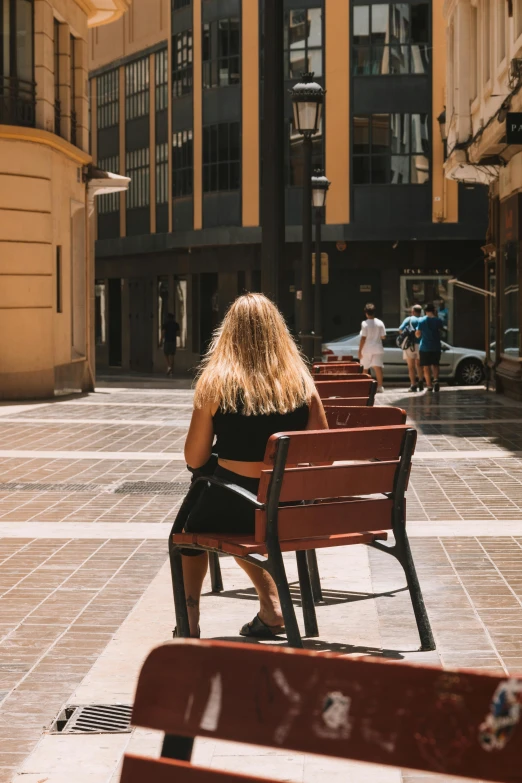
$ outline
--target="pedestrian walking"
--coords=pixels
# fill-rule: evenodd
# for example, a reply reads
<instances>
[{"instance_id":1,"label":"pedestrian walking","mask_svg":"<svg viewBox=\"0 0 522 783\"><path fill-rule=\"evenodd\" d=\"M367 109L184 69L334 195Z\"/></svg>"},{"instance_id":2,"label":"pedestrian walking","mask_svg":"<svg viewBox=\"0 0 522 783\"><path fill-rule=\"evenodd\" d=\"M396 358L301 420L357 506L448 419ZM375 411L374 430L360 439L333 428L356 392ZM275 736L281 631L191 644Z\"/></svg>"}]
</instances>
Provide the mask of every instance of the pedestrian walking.
<instances>
[{"instance_id":1,"label":"pedestrian walking","mask_svg":"<svg viewBox=\"0 0 522 783\"><path fill-rule=\"evenodd\" d=\"M163 326L162 334L164 354L167 362L167 376L172 376L174 369L175 356L177 347L177 339L180 329L179 325L176 321L173 313L168 313L167 320Z\"/></svg>"},{"instance_id":2,"label":"pedestrian walking","mask_svg":"<svg viewBox=\"0 0 522 783\"><path fill-rule=\"evenodd\" d=\"M378 386L377 392L383 392L383 382L384 350L383 341L386 336L386 331L384 323L375 316L376 309L374 304L369 303L365 307L365 311L366 319L362 322L360 335L361 339L359 347L359 358L365 370L372 368L375 374Z\"/></svg>"},{"instance_id":3,"label":"pedestrian walking","mask_svg":"<svg viewBox=\"0 0 522 783\"><path fill-rule=\"evenodd\" d=\"M403 351L403 358L407 364L410 383L409 392L423 391L424 387L423 371L420 364L420 352L419 350L420 340L416 335L419 321L422 315L422 308L419 304L412 306L411 315L405 318L399 329L399 337L398 342Z\"/></svg>"},{"instance_id":4,"label":"pedestrian walking","mask_svg":"<svg viewBox=\"0 0 522 783\"><path fill-rule=\"evenodd\" d=\"M439 369L441 354L441 332L444 326L442 320L437 317L436 309L433 303L428 303L425 307L425 316L419 320L416 335L420 340L420 363L424 373L424 376L428 392L439 392Z\"/></svg>"},{"instance_id":5,"label":"pedestrian walking","mask_svg":"<svg viewBox=\"0 0 522 783\"><path fill-rule=\"evenodd\" d=\"M242 295L231 305L222 324L216 332L202 365L195 391L193 414L185 446L185 457L188 465L208 475L207 465L217 462L213 475L225 480L257 496L261 475L265 467L263 461L268 439L277 432L329 429L324 409L309 371L276 306L265 296L256 293ZM219 486L208 483L190 512L185 525L185 532L255 536L255 509L249 502ZM272 639L284 632L283 619L276 586L271 576L252 562L237 560L238 564L249 576L259 596L260 610L253 620L242 627L239 634L246 637ZM208 565L208 553L192 549L182 550L184 583L191 636L199 636L199 608L201 592Z\"/></svg>"}]
</instances>

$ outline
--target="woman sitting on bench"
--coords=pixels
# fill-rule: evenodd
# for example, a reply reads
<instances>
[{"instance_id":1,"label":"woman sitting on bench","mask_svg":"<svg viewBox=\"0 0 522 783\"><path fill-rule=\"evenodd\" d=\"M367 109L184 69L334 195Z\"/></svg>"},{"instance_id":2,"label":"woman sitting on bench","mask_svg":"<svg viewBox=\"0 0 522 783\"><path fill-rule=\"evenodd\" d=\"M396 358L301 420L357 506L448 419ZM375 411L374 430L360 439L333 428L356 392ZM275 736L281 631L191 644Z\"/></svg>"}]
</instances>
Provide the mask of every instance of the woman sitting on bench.
<instances>
[{"instance_id":1,"label":"woman sitting on bench","mask_svg":"<svg viewBox=\"0 0 522 783\"><path fill-rule=\"evenodd\" d=\"M218 458L214 476L235 484L257 495L267 441L276 432L328 429L326 417L312 378L280 313L274 304L262 294L246 294L238 298L231 306L215 335L202 365L195 391L194 408L185 447L185 457L188 465L195 469L205 466L214 451ZM253 505L219 486L208 484L187 519L185 531L189 533L214 533L253 536L255 526ZM239 634L247 637L272 638L284 630L276 585L268 573L244 560L236 560L252 581L260 599L260 610L253 621L243 626ZM208 566L208 553L185 548L182 552L184 581L191 636L199 637L199 606L202 587Z\"/></svg>"}]
</instances>

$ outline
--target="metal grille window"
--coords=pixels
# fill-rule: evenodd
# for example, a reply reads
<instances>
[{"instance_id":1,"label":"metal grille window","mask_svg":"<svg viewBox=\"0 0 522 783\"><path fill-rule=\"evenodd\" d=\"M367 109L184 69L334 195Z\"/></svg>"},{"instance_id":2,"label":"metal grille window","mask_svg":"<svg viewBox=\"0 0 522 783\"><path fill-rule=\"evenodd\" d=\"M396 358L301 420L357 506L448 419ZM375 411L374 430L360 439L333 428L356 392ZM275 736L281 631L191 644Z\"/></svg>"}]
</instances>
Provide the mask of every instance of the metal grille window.
<instances>
[{"instance_id":1,"label":"metal grille window","mask_svg":"<svg viewBox=\"0 0 522 783\"><path fill-rule=\"evenodd\" d=\"M411 4L403 2L390 4L382 3L371 5L353 5L352 66L354 75L382 75L425 74L429 72L430 52L430 4L426 2Z\"/></svg>"},{"instance_id":2,"label":"metal grille window","mask_svg":"<svg viewBox=\"0 0 522 783\"><path fill-rule=\"evenodd\" d=\"M97 198L98 212L100 214L107 214L119 211L120 203L120 195L117 191L116 193L102 195ZM119 156L113 156L104 159L100 159L97 164L100 169L114 173L119 173Z\"/></svg>"},{"instance_id":3,"label":"metal grille window","mask_svg":"<svg viewBox=\"0 0 522 783\"><path fill-rule=\"evenodd\" d=\"M203 89L221 86L239 84L241 79L240 62L240 18L229 18L219 20L203 26L202 54L203 66Z\"/></svg>"},{"instance_id":4,"label":"metal grille window","mask_svg":"<svg viewBox=\"0 0 522 783\"><path fill-rule=\"evenodd\" d=\"M97 128L100 130L119 125L119 73L118 69L114 69L97 77Z\"/></svg>"},{"instance_id":5,"label":"metal grille window","mask_svg":"<svg viewBox=\"0 0 522 783\"><path fill-rule=\"evenodd\" d=\"M172 47L172 56L173 60L172 67L173 97L176 98L191 92L193 81L193 37L192 30L187 30L173 36Z\"/></svg>"},{"instance_id":6,"label":"metal grille window","mask_svg":"<svg viewBox=\"0 0 522 783\"><path fill-rule=\"evenodd\" d=\"M35 122L35 93L33 48L34 36L33 24L34 10L32 0L3 0L0 4L0 124L11 124L23 126L33 126Z\"/></svg>"},{"instance_id":7,"label":"metal grille window","mask_svg":"<svg viewBox=\"0 0 522 783\"><path fill-rule=\"evenodd\" d=\"M173 197L176 198L191 195L193 192L193 134L192 130L185 130L173 134L172 166L173 168Z\"/></svg>"},{"instance_id":8,"label":"metal grille window","mask_svg":"<svg viewBox=\"0 0 522 783\"><path fill-rule=\"evenodd\" d=\"M127 209L142 208L150 206L150 152L149 147L132 151L126 153L126 176L130 177L131 179L127 195Z\"/></svg>"},{"instance_id":9,"label":"metal grille window","mask_svg":"<svg viewBox=\"0 0 522 783\"><path fill-rule=\"evenodd\" d=\"M189 6L191 2L191 0L173 0L172 10L175 11L185 7Z\"/></svg>"},{"instance_id":10,"label":"metal grille window","mask_svg":"<svg viewBox=\"0 0 522 783\"><path fill-rule=\"evenodd\" d=\"M125 65L125 106L126 120L132 120L147 115L149 111L149 58L145 57Z\"/></svg>"},{"instance_id":11,"label":"metal grille window","mask_svg":"<svg viewBox=\"0 0 522 783\"><path fill-rule=\"evenodd\" d=\"M156 111L162 111L167 109L168 105L168 53L167 48L156 53L155 58L155 107Z\"/></svg>"},{"instance_id":12,"label":"metal grille window","mask_svg":"<svg viewBox=\"0 0 522 783\"><path fill-rule=\"evenodd\" d=\"M358 185L375 184L424 184L430 180L430 158L429 114L374 114L372 115L360 115L353 118L353 182Z\"/></svg>"},{"instance_id":13,"label":"metal grille window","mask_svg":"<svg viewBox=\"0 0 522 783\"><path fill-rule=\"evenodd\" d=\"M240 135L240 122L232 122L203 127L203 192L238 190L240 186L240 158L241 154Z\"/></svg>"},{"instance_id":14,"label":"metal grille window","mask_svg":"<svg viewBox=\"0 0 522 783\"><path fill-rule=\"evenodd\" d=\"M321 8L311 8L307 9L297 9L285 12L284 44L285 66L285 79L299 79L303 73L313 72L317 78L323 76L323 45L322 12Z\"/></svg>"},{"instance_id":15,"label":"metal grille window","mask_svg":"<svg viewBox=\"0 0 522 783\"><path fill-rule=\"evenodd\" d=\"M163 204L168 202L168 142L157 144L156 149L156 204Z\"/></svg>"}]
</instances>

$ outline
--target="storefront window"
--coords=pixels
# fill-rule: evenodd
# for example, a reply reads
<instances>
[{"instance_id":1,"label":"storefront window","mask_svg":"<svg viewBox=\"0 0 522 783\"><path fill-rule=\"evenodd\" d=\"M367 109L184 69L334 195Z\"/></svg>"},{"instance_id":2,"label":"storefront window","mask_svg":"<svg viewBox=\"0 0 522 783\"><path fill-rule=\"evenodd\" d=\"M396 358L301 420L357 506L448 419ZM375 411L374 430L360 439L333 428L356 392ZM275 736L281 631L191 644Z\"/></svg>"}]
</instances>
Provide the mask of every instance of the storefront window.
<instances>
[{"instance_id":1,"label":"storefront window","mask_svg":"<svg viewBox=\"0 0 522 783\"><path fill-rule=\"evenodd\" d=\"M175 308L176 320L180 328L177 339L177 347L183 349L187 346L188 325L187 308L187 280L176 278L175 281Z\"/></svg>"},{"instance_id":2,"label":"storefront window","mask_svg":"<svg viewBox=\"0 0 522 783\"><path fill-rule=\"evenodd\" d=\"M169 280L167 276L158 277L158 297L157 301L158 305L157 317L158 333L158 346L161 346L162 340L162 334L163 328L167 320L169 309Z\"/></svg>"},{"instance_id":3,"label":"storefront window","mask_svg":"<svg viewBox=\"0 0 522 783\"><path fill-rule=\"evenodd\" d=\"M412 305L418 304L423 307L429 303L433 303L438 310L438 314L445 326L443 338L451 344L453 339L453 293L448 281L452 276L426 275L419 274L414 276L402 276L401 281L401 319L411 314Z\"/></svg>"},{"instance_id":4,"label":"storefront window","mask_svg":"<svg viewBox=\"0 0 522 783\"><path fill-rule=\"evenodd\" d=\"M503 293L504 301L504 320L503 353L509 356L519 356L520 350L519 315L519 293L518 270L518 255L516 243L509 243L506 247L504 255L505 266L504 269L504 289Z\"/></svg>"},{"instance_id":5,"label":"storefront window","mask_svg":"<svg viewBox=\"0 0 522 783\"><path fill-rule=\"evenodd\" d=\"M105 280L97 280L95 284L95 337L96 345L105 345L107 341L107 288Z\"/></svg>"}]
</instances>

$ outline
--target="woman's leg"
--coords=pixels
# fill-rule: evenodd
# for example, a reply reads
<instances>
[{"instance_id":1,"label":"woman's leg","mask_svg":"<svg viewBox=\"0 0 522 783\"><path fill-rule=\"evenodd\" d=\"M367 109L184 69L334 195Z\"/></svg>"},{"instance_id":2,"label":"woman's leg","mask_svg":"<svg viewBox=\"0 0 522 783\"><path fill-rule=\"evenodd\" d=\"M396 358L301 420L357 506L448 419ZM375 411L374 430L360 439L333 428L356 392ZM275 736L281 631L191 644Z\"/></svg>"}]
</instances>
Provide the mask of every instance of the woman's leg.
<instances>
[{"instance_id":1,"label":"woman's leg","mask_svg":"<svg viewBox=\"0 0 522 783\"><path fill-rule=\"evenodd\" d=\"M260 606L259 617L265 624L272 628L282 628L284 624L276 585L272 578L265 570L254 565L242 559L236 558L236 562L248 575L254 585L260 601Z\"/></svg>"},{"instance_id":2,"label":"woman's leg","mask_svg":"<svg viewBox=\"0 0 522 783\"><path fill-rule=\"evenodd\" d=\"M205 552L198 556L183 556L183 570L184 584L191 637L199 637L199 632L200 600L203 583L208 569L208 553Z\"/></svg>"}]
</instances>

